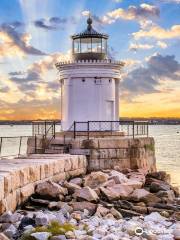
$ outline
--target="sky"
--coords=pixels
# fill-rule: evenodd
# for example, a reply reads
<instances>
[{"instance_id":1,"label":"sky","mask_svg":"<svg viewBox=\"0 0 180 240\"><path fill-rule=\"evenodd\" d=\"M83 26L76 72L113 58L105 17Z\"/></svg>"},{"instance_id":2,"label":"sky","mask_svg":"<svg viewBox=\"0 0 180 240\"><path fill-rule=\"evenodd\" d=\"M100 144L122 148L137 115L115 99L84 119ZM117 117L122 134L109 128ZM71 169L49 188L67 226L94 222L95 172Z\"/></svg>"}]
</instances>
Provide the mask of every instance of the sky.
<instances>
[{"instance_id":1,"label":"sky","mask_svg":"<svg viewBox=\"0 0 180 240\"><path fill-rule=\"evenodd\" d=\"M71 59L71 40L70 36L86 29L87 14L91 13L93 20L93 26L97 31L109 34L108 50L109 54L113 59L124 61L125 66L122 70L122 78L120 86L120 117L180 117L180 0L58 0L0 0L0 120L60 119L60 87L58 73L55 67L56 62Z\"/></svg>"}]
</instances>

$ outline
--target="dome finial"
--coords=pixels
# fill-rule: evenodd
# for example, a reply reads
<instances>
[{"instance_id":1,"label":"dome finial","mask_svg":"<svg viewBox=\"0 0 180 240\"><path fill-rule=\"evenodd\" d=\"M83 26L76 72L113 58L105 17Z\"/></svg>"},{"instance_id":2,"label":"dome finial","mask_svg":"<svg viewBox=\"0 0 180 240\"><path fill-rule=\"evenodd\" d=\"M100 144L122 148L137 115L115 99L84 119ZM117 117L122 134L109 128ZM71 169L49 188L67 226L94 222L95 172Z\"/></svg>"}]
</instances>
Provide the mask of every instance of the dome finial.
<instances>
[{"instance_id":1,"label":"dome finial","mask_svg":"<svg viewBox=\"0 0 180 240\"><path fill-rule=\"evenodd\" d=\"M92 27L92 21L93 23L92 19L91 14L89 11L89 16L87 20L87 25L88 23L87 30L90 31L91 31Z\"/></svg>"}]
</instances>

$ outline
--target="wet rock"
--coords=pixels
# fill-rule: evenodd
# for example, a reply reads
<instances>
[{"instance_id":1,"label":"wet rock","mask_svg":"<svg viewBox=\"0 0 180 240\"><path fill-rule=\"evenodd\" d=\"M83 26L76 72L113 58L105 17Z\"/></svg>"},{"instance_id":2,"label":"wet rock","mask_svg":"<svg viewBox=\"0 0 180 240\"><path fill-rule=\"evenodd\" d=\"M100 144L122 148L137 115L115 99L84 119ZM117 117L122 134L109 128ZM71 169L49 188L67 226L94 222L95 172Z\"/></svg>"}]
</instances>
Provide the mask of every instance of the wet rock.
<instances>
[{"instance_id":1,"label":"wet rock","mask_svg":"<svg viewBox=\"0 0 180 240\"><path fill-rule=\"evenodd\" d=\"M89 201L90 202L96 202L100 199L99 198L97 194L94 190L89 187L85 187L83 188L78 190L77 189L73 195L74 198L82 200L82 199L85 200Z\"/></svg>"},{"instance_id":2,"label":"wet rock","mask_svg":"<svg viewBox=\"0 0 180 240\"><path fill-rule=\"evenodd\" d=\"M106 182L107 181L109 176L105 173L99 171L97 172L93 172L85 177L84 182L84 186L87 186L93 189L97 188L98 187L102 184Z\"/></svg>"},{"instance_id":3,"label":"wet rock","mask_svg":"<svg viewBox=\"0 0 180 240\"><path fill-rule=\"evenodd\" d=\"M110 201L121 199L127 198L133 191L133 188L128 186L126 186L119 184L117 184L111 187L106 187L108 188L101 187L100 189L103 195Z\"/></svg>"},{"instance_id":4,"label":"wet rock","mask_svg":"<svg viewBox=\"0 0 180 240\"><path fill-rule=\"evenodd\" d=\"M97 207L96 204L85 201L81 202L75 202L71 203L71 205L74 211L84 211L85 209L88 210L91 215L93 215L95 212Z\"/></svg>"},{"instance_id":5,"label":"wet rock","mask_svg":"<svg viewBox=\"0 0 180 240\"><path fill-rule=\"evenodd\" d=\"M37 194L38 194L43 197L47 197L51 199L55 198L59 198L60 195L64 195L63 196L68 194L68 193L67 189L62 187L56 183L53 182L49 180L49 181L44 182L40 183L37 185L35 190Z\"/></svg>"},{"instance_id":6,"label":"wet rock","mask_svg":"<svg viewBox=\"0 0 180 240\"><path fill-rule=\"evenodd\" d=\"M114 180L116 184L119 184L128 182L128 178L124 174L114 170L113 169L110 173L110 178L109 176L110 181L112 178Z\"/></svg>"},{"instance_id":7,"label":"wet rock","mask_svg":"<svg viewBox=\"0 0 180 240\"><path fill-rule=\"evenodd\" d=\"M48 240L50 236L51 237L52 236L51 233L47 232L35 232L37 233L32 233L31 236L38 240Z\"/></svg>"}]
</instances>

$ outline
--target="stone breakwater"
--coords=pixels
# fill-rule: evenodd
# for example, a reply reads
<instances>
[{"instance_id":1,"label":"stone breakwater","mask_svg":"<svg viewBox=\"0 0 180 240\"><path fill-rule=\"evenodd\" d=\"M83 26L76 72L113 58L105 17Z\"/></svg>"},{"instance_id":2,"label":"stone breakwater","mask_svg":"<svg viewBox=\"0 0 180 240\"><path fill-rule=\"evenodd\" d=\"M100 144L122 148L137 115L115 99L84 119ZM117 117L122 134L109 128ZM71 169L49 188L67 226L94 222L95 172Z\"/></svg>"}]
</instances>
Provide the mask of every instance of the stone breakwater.
<instances>
[{"instance_id":1,"label":"stone breakwater","mask_svg":"<svg viewBox=\"0 0 180 240\"><path fill-rule=\"evenodd\" d=\"M167 240L180 239L180 225L178 222L180 219L179 190L170 185L169 175L164 172L160 172L148 173L141 169L134 170L126 169L120 171L114 169L95 172L80 177L72 178L68 181L62 180L56 183L51 180L40 182L35 186L35 191L27 200L21 208L14 213L9 212L5 213L0 217L1 231L0 239L43 240L64 240L68 239L91 240L129 240L127 239L140 240L144 239L153 240Z\"/></svg>"},{"instance_id":2,"label":"stone breakwater","mask_svg":"<svg viewBox=\"0 0 180 240\"><path fill-rule=\"evenodd\" d=\"M22 159L1 159L0 162L0 215L4 212L9 210L14 211L17 207L19 205L28 199L29 196L34 193L35 186L40 182L48 180L52 180L56 182L65 179L87 173L86 172L86 156L75 156L63 154L62 155L58 155L37 155Z\"/></svg>"}]
</instances>

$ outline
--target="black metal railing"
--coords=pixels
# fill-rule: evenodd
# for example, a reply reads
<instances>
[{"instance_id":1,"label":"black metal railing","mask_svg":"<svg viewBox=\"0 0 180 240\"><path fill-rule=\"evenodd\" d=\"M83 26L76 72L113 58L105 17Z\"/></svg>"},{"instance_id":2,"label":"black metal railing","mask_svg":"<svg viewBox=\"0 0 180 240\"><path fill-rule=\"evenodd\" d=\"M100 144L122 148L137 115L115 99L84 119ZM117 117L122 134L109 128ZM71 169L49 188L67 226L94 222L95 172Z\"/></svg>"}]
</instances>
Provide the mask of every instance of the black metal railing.
<instances>
[{"instance_id":1,"label":"black metal railing","mask_svg":"<svg viewBox=\"0 0 180 240\"><path fill-rule=\"evenodd\" d=\"M13 157L18 157L22 155L25 155L27 151L27 143L29 136L17 136L12 137L0 137L0 158Z\"/></svg>"},{"instance_id":2,"label":"black metal railing","mask_svg":"<svg viewBox=\"0 0 180 240\"><path fill-rule=\"evenodd\" d=\"M45 150L49 145L52 140L53 139L54 139L56 134L57 126L60 126L60 121L48 121L44 120L46 121L33 121L32 124L32 136L36 137L35 138L35 153L37 153L39 148L38 145L41 145L41 149L43 153ZM40 138L41 144L38 143L38 139Z\"/></svg>"},{"instance_id":3,"label":"black metal railing","mask_svg":"<svg viewBox=\"0 0 180 240\"><path fill-rule=\"evenodd\" d=\"M148 137L149 132L149 128L148 121L97 121L77 122L75 121L69 131L73 131L73 133L74 139L78 137L87 137L88 139L91 137L99 137L116 136L120 136L125 137L123 136L135 138L136 137L144 136Z\"/></svg>"}]
</instances>

